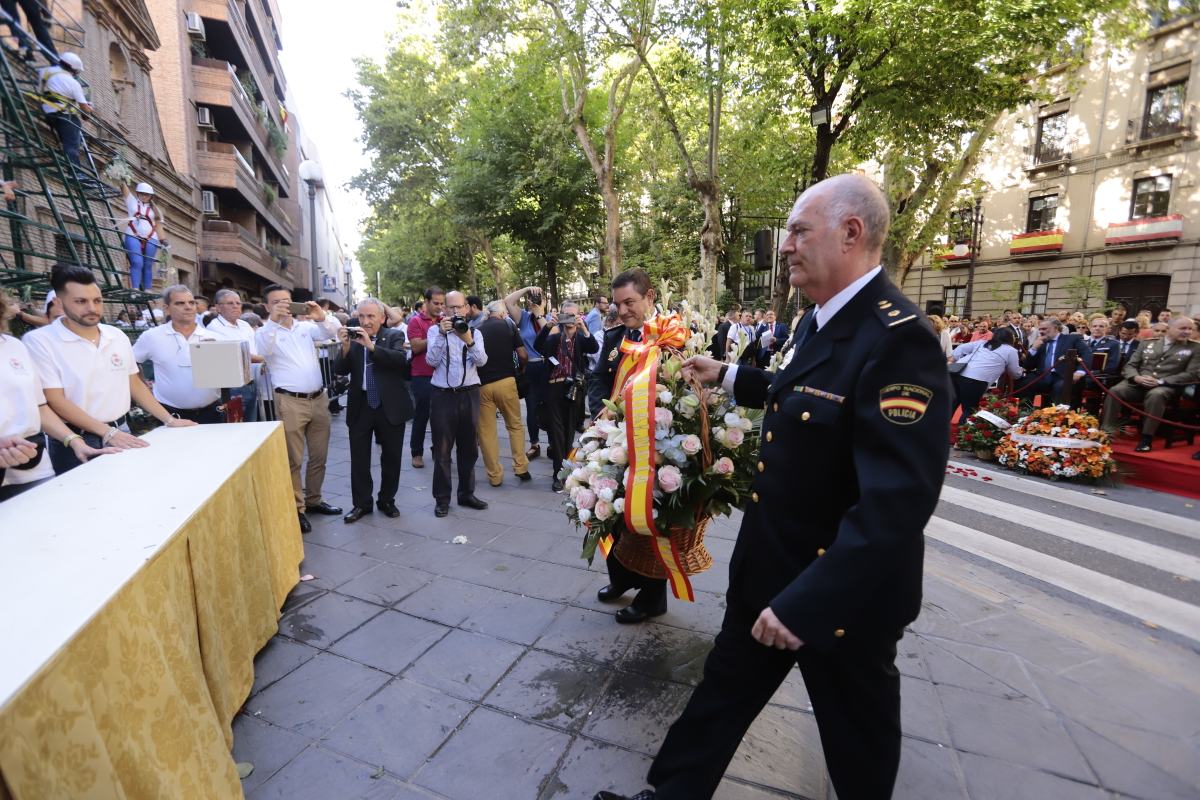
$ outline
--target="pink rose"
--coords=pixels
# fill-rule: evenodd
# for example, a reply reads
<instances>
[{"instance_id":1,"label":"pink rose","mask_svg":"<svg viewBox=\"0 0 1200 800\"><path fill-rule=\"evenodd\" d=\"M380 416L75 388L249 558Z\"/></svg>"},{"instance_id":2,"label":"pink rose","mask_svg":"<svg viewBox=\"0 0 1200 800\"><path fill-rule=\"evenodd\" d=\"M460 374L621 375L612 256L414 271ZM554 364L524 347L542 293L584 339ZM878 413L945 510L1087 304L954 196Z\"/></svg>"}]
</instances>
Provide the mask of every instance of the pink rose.
<instances>
[{"instance_id":1,"label":"pink rose","mask_svg":"<svg viewBox=\"0 0 1200 800\"><path fill-rule=\"evenodd\" d=\"M744 432L739 428L729 428L725 433L725 443L731 447L739 447L744 441Z\"/></svg>"},{"instance_id":2,"label":"pink rose","mask_svg":"<svg viewBox=\"0 0 1200 800\"><path fill-rule=\"evenodd\" d=\"M617 482L612 478L605 476L596 478L592 483L592 488L598 492L606 490L615 492L618 488Z\"/></svg>"},{"instance_id":3,"label":"pink rose","mask_svg":"<svg viewBox=\"0 0 1200 800\"><path fill-rule=\"evenodd\" d=\"M610 448L608 457L610 462L615 465L624 465L628 463L628 457L626 449L622 446L614 446Z\"/></svg>"},{"instance_id":4,"label":"pink rose","mask_svg":"<svg viewBox=\"0 0 1200 800\"><path fill-rule=\"evenodd\" d=\"M668 429L673 421L673 414L669 409L661 407L655 407L655 425L659 428Z\"/></svg>"},{"instance_id":5,"label":"pink rose","mask_svg":"<svg viewBox=\"0 0 1200 800\"><path fill-rule=\"evenodd\" d=\"M679 469L674 466L669 465L659 468L656 472L658 485L664 492L671 493L677 491L682 485L682 475Z\"/></svg>"},{"instance_id":6,"label":"pink rose","mask_svg":"<svg viewBox=\"0 0 1200 800\"><path fill-rule=\"evenodd\" d=\"M716 474L724 476L733 474L735 468L732 460L728 457L721 457L713 464L712 471Z\"/></svg>"},{"instance_id":7,"label":"pink rose","mask_svg":"<svg viewBox=\"0 0 1200 800\"><path fill-rule=\"evenodd\" d=\"M609 519L613 513L613 508L610 502L602 500L598 500L595 505L593 511L595 519L602 521Z\"/></svg>"},{"instance_id":8,"label":"pink rose","mask_svg":"<svg viewBox=\"0 0 1200 800\"><path fill-rule=\"evenodd\" d=\"M589 489L580 488L575 497L575 502L578 508L583 509L591 510L594 506L596 502L596 494Z\"/></svg>"},{"instance_id":9,"label":"pink rose","mask_svg":"<svg viewBox=\"0 0 1200 800\"><path fill-rule=\"evenodd\" d=\"M702 449L702 443L699 437L695 435L688 435L681 441L680 446L684 453L690 456L695 455Z\"/></svg>"}]
</instances>

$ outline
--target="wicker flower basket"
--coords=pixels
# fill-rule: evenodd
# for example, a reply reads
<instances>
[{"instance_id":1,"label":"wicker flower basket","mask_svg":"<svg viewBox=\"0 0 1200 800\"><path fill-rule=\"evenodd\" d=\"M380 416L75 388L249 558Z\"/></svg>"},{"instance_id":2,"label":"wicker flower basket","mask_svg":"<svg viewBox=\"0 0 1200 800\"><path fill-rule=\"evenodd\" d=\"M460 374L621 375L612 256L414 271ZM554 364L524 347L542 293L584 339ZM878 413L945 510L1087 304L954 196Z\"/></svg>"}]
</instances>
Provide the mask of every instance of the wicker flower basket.
<instances>
[{"instance_id":1,"label":"wicker flower basket","mask_svg":"<svg viewBox=\"0 0 1200 800\"><path fill-rule=\"evenodd\" d=\"M646 577L661 579L668 577L649 536L622 531L613 551L619 562L631 571ZM671 529L668 534L679 551L681 561L686 575L697 575L713 566L713 558L703 544L704 535L712 517L705 517L692 529Z\"/></svg>"}]
</instances>

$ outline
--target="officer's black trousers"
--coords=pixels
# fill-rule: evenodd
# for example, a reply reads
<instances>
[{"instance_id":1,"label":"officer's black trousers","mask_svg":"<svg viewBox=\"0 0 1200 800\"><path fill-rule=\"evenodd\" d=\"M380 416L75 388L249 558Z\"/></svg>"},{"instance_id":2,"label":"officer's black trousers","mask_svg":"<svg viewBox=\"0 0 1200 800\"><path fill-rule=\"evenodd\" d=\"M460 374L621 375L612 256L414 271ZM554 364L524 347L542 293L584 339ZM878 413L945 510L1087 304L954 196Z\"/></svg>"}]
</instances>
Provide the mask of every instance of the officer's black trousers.
<instances>
[{"instance_id":1,"label":"officer's black trousers","mask_svg":"<svg viewBox=\"0 0 1200 800\"><path fill-rule=\"evenodd\" d=\"M626 589L636 589L640 591L631 604L639 610L653 611L659 608L664 608L667 601L667 582L665 578L660 579L647 577L630 570L617 559L614 549L606 559L610 585ZM618 541L622 534L614 532L614 541Z\"/></svg>"},{"instance_id":2,"label":"officer's black trousers","mask_svg":"<svg viewBox=\"0 0 1200 800\"><path fill-rule=\"evenodd\" d=\"M865 642L842 638L832 653L822 654L805 645L795 652L766 647L753 640L750 631L761 609L738 608L731 601L713 648L705 664L703 677L679 719L672 725L647 777L662 800L701 800L712 797L743 736L795 664L799 665L812 704L829 772L839 800L887 800L891 795L900 759L900 680L895 665L897 636ZM788 762L774 767L787 770Z\"/></svg>"}]
</instances>

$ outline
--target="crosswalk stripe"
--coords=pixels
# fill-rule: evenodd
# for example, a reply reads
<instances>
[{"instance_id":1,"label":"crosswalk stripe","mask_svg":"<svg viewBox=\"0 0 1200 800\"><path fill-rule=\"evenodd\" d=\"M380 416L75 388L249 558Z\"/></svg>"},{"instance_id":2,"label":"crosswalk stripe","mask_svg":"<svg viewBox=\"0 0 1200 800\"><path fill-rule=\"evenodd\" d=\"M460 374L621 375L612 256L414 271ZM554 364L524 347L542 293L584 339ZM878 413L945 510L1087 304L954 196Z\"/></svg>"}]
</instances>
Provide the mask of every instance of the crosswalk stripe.
<instances>
[{"instance_id":1,"label":"crosswalk stripe","mask_svg":"<svg viewBox=\"0 0 1200 800\"><path fill-rule=\"evenodd\" d=\"M1135 514L1138 522L1147 526L1200 541L1200 522L1164 512L1133 506L1104 498L1056 486L1046 479L1021 477L1007 472L990 470L974 464L951 461L950 466L975 471L980 477L989 477L992 485L1018 491L1045 499L1124 520Z\"/></svg>"},{"instance_id":2,"label":"crosswalk stripe","mask_svg":"<svg viewBox=\"0 0 1200 800\"><path fill-rule=\"evenodd\" d=\"M926 528L927 536L1140 619L1200 641L1200 608L1041 552L942 518L934 516Z\"/></svg>"},{"instance_id":3,"label":"crosswalk stripe","mask_svg":"<svg viewBox=\"0 0 1200 800\"><path fill-rule=\"evenodd\" d=\"M950 504L1001 519L1069 541L1095 548L1122 558L1195 580L1200 580L1200 558L1078 522L1037 511L1015 507L1010 503L949 486L943 486L941 500Z\"/></svg>"}]
</instances>

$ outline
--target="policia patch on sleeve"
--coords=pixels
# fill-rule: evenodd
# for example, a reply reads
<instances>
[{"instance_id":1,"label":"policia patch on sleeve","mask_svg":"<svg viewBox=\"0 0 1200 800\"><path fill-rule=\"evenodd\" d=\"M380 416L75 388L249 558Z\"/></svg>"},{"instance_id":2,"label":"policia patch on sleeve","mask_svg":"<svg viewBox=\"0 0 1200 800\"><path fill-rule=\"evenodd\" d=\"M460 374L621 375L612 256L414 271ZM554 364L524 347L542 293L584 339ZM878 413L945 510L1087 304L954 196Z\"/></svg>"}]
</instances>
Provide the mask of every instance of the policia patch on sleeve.
<instances>
[{"instance_id":1,"label":"policia patch on sleeve","mask_svg":"<svg viewBox=\"0 0 1200 800\"><path fill-rule=\"evenodd\" d=\"M906 425L918 422L925 414L934 392L924 387L910 384L897 383L883 387L880 391L880 410L885 419L895 424Z\"/></svg>"}]
</instances>

